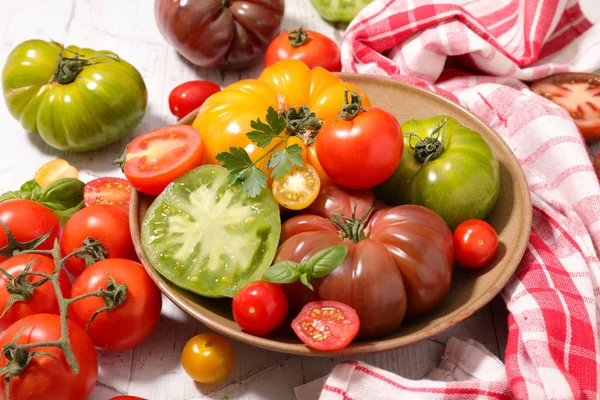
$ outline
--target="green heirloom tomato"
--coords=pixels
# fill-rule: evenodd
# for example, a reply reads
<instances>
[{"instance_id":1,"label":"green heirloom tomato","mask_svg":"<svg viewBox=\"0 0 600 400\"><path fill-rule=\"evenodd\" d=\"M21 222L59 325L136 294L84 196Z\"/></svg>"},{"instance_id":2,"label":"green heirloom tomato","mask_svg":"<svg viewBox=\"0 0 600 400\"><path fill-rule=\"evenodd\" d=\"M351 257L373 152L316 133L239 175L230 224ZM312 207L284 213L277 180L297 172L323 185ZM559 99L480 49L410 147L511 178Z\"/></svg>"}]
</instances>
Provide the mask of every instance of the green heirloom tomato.
<instances>
[{"instance_id":1,"label":"green heirloom tomato","mask_svg":"<svg viewBox=\"0 0 600 400\"><path fill-rule=\"evenodd\" d=\"M415 204L424 206L440 214L452 230L464 220L475 219L484 219L493 208L498 197L500 186L499 165L494 153L479 133L462 125L454 119L446 116L439 116L426 119L411 120L401 125L405 140L404 153L399 166L391 177L376 189L377 196L390 205Z\"/></svg>"},{"instance_id":2,"label":"green heirloom tomato","mask_svg":"<svg viewBox=\"0 0 600 400\"><path fill-rule=\"evenodd\" d=\"M178 286L207 297L232 297L244 286L252 281L259 280L272 263L278 245L281 228L279 207L270 190L264 190L261 195L253 199L249 198L240 185L229 185L228 180L229 171L218 165L205 165L192 170L173 181L154 201L144 217L141 235L144 250L153 267L168 280Z\"/></svg>"},{"instance_id":3,"label":"green heirloom tomato","mask_svg":"<svg viewBox=\"0 0 600 400\"><path fill-rule=\"evenodd\" d=\"M372 2L372 0L311 0L312 4L322 18L328 21L335 22L350 22L364 7Z\"/></svg>"},{"instance_id":4,"label":"green heirloom tomato","mask_svg":"<svg viewBox=\"0 0 600 400\"><path fill-rule=\"evenodd\" d=\"M97 149L117 140L132 132L142 119L147 106L147 91L141 75L133 66L109 51L99 51L71 46L64 48L58 43L39 40L29 40L20 44L9 54L2 74L3 94L10 113L18 120L27 131L40 134L44 141L56 149L67 151L85 151Z\"/></svg>"}]
</instances>

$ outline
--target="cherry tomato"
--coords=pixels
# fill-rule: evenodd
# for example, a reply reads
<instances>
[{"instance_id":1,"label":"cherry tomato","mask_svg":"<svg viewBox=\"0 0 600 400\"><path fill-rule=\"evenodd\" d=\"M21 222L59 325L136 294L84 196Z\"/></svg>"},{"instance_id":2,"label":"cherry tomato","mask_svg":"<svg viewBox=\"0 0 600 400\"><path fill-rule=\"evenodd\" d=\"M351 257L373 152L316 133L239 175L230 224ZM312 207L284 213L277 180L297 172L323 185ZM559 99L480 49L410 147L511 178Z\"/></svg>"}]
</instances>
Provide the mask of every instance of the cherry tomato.
<instances>
[{"instance_id":1,"label":"cherry tomato","mask_svg":"<svg viewBox=\"0 0 600 400\"><path fill-rule=\"evenodd\" d=\"M136 137L127 147L122 169L130 183L139 191L151 195L157 195L163 191L165 187L175 179L192 169L202 164L204 153L204 146L200 135L193 127L184 125L172 125L154 130Z\"/></svg>"},{"instance_id":2,"label":"cherry tomato","mask_svg":"<svg viewBox=\"0 0 600 400\"><path fill-rule=\"evenodd\" d=\"M568 73L560 73L535 81L531 86L531 90L538 94L547 98L564 108L568 111L581 132L585 139L592 140L596 140L600 139L600 75L592 73L578 73L570 72Z\"/></svg>"},{"instance_id":3,"label":"cherry tomato","mask_svg":"<svg viewBox=\"0 0 600 400\"><path fill-rule=\"evenodd\" d=\"M129 204L132 188L129 182L125 179L109 177L101 177L93 180L87 183L84 188L84 203L86 207L96 204L106 204L120 207L129 212Z\"/></svg>"},{"instance_id":4,"label":"cherry tomato","mask_svg":"<svg viewBox=\"0 0 600 400\"><path fill-rule=\"evenodd\" d=\"M200 383L211 384L219 382L225 379L229 374L235 362L235 355L233 347L229 341L223 337L212 333L205 333L194 336L187 342L182 352L182 365L188 376Z\"/></svg>"},{"instance_id":5,"label":"cherry tomato","mask_svg":"<svg viewBox=\"0 0 600 400\"><path fill-rule=\"evenodd\" d=\"M292 327L297 336L308 346L317 350L338 350L343 348L350 344L359 331L360 327L359 317L354 309L343 303L336 301L315 301L307 304L303 307L299 314L292 322Z\"/></svg>"},{"instance_id":6,"label":"cherry tomato","mask_svg":"<svg viewBox=\"0 0 600 400\"><path fill-rule=\"evenodd\" d=\"M482 220L473 219L464 222L458 225L453 234L453 239L455 254L455 260L460 264L469 268L479 268L487 264L494 256L498 247L498 237L493 227L488 223Z\"/></svg>"},{"instance_id":7,"label":"cherry tomato","mask_svg":"<svg viewBox=\"0 0 600 400\"><path fill-rule=\"evenodd\" d=\"M63 257L83 246L84 239L91 238L100 241L111 258L118 258L137 259L130 234L128 213L119 207L108 205L92 205L77 212L66 224L60 242L61 253ZM78 276L85 270L86 266L84 259L77 257L72 257L66 261L65 266L73 276Z\"/></svg>"},{"instance_id":8,"label":"cherry tomato","mask_svg":"<svg viewBox=\"0 0 600 400\"><path fill-rule=\"evenodd\" d=\"M47 352L53 356L35 356L27 367L17 376L9 379L10 400L76 400L87 399L96 384L98 373L98 359L93 343L83 328L72 321L68 321L68 335L79 369L78 373L73 373L68 365L63 352L59 347L52 346L30 348L29 352ZM52 314L36 314L24 318L11 325L0 337L0 348L14 341L18 333L17 344L24 344L54 341L59 339L61 334L60 323L60 316ZM6 399L5 382L3 378L0 382L0 399ZM7 358L2 354L0 365L7 365Z\"/></svg>"},{"instance_id":9,"label":"cherry tomato","mask_svg":"<svg viewBox=\"0 0 600 400\"><path fill-rule=\"evenodd\" d=\"M51 161L39 168L34 177L35 180L42 188L59 179L64 178L78 178L78 170L63 159L59 158Z\"/></svg>"},{"instance_id":10,"label":"cherry tomato","mask_svg":"<svg viewBox=\"0 0 600 400\"><path fill-rule=\"evenodd\" d=\"M59 314L59 307L54 289L51 282L47 282L33 290L33 294L24 301L18 301L14 303L4 316L0 318L0 332L3 331L15 322L29 315L46 313L55 314ZM50 274L54 272L55 266L53 260L46 256L34 254L21 254L4 261L0 264L0 268L15 277L25 269L29 263L33 263L30 270L43 273ZM43 279L39 276L30 275L25 279L30 283L19 284L19 282L14 280L9 280L2 274L0 274L0 314L5 310L10 298L9 288L13 291L18 288L24 286L26 290L29 284L33 284ZM59 285L62 293L65 298L69 298L71 291L71 283L66 273L62 270L59 279Z\"/></svg>"},{"instance_id":11,"label":"cherry tomato","mask_svg":"<svg viewBox=\"0 0 600 400\"><path fill-rule=\"evenodd\" d=\"M325 122L319 131L316 142L318 158L324 171L333 182L340 186L351 189L369 189L382 183L388 179L396 169L399 163L403 152L404 140L401 128L394 116L380 108L370 108L358 112L352 119L341 118L334 118Z\"/></svg>"},{"instance_id":12,"label":"cherry tomato","mask_svg":"<svg viewBox=\"0 0 600 400\"><path fill-rule=\"evenodd\" d=\"M14 237L21 242L28 242L38 238L50 232L50 236L36 248L42 250L47 250L52 249L55 240L59 237L61 228L59 220L50 209L34 201L21 199L17 199L0 202L0 221L7 225ZM0 224L0 249L5 248L8 243L6 233ZM0 254L0 262L6 259L8 254L4 255Z\"/></svg>"},{"instance_id":13,"label":"cherry tomato","mask_svg":"<svg viewBox=\"0 0 600 400\"><path fill-rule=\"evenodd\" d=\"M278 61L284 59L294 59L302 61L311 69L319 66L331 72L337 72L341 71L341 57L338 45L330 38L320 33L313 31L300 28L299 29L286 31L278 35L270 44L266 51L264 66L268 67Z\"/></svg>"},{"instance_id":14,"label":"cherry tomato","mask_svg":"<svg viewBox=\"0 0 600 400\"><path fill-rule=\"evenodd\" d=\"M113 309L102 313L96 317L87 330L98 350L107 351L122 351L130 349L142 343L154 330L160 319L162 300L160 292L145 271L142 265L136 262L124 259L112 258L95 263L84 271L75 281L73 285L72 296L75 297L107 288L108 281L112 279L118 284L127 284L126 298L124 302ZM104 300L98 297L88 297L77 301L70 308L71 318L85 328L94 313L106 304Z\"/></svg>"},{"instance_id":15,"label":"cherry tomato","mask_svg":"<svg viewBox=\"0 0 600 400\"><path fill-rule=\"evenodd\" d=\"M314 167L306 163L305 167L294 167L291 172L287 174L280 179L273 181L272 188L273 195L279 204L286 208L293 210L298 210L306 208L317 198L321 187L319 177Z\"/></svg>"},{"instance_id":16,"label":"cherry tomato","mask_svg":"<svg viewBox=\"0 0 600 400\"><path fill-rule=\"evenodd\" d=\"M219 85L209 81L195 80L183 83L175 87L171 92L168 100L171 113L178 118L181 119L199 107L213 94L221 90Z\"/></svg>"},{"instance_id":17,"label":"cherry tomato","mask_svg":"<svg viewBox=\"0 0 600 400\"><path fill-rule=\"evenodd\" d=\"M247 285L238 292L234 298L232 303L234 319L243 330L254 335L263 336L268 334L280 325L286 317L288 309L288 304L287 299L282 289L277 284L261 281L256 281Z\"/></svg>"}]
</instances>

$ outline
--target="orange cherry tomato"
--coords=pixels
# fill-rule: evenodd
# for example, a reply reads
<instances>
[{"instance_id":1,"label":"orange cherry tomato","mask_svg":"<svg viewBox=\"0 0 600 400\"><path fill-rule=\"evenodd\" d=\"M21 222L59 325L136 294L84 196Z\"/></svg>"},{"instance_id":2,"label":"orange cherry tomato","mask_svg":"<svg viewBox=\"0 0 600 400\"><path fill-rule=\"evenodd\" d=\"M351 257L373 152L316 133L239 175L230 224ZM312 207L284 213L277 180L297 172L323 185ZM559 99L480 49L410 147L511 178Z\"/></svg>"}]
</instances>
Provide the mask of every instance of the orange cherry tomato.
<instances>
[{"instance_id":1,"label":"orange cherry tomato","mask_svg":"<svg viewBox=\"0 0 600 400\"><path fill-rule=\"evenodd\" d=\"M314 167L307 165L304 167L294 167L291 172L287 174L280 179L274 181L272 185L272 191L275 198L280 205L291 210L300 210L306 208L315 201L319 193L321 187L319 177Z\"/></svg>"},{"instance_id":2,"label":"orange cherry tomato","mask_svg":"<svg viewBox=\"0 0 600 400\"><path fill-rule=\"evenodd\" d=\"M234 365L235 355L233 347L229 341L223 337L212 333L205 333L194 336L186 344L182 352L182 365L187 374L193 379L199 383L210 384L219 382L225 379L229 374Z\"/></svg>"},{"instance_id":3,"label":"orange cherry tomato","mask_svg":"<svg viewBox=\"0 0 600 400\"><path fill-rule=\"evenodd\" d=\"M67 161L61 158L58 158L45 164L39 168L35 175L34 179L42 188L61 178L78 178L78 170Z\"/></svg>"}]
</instances>

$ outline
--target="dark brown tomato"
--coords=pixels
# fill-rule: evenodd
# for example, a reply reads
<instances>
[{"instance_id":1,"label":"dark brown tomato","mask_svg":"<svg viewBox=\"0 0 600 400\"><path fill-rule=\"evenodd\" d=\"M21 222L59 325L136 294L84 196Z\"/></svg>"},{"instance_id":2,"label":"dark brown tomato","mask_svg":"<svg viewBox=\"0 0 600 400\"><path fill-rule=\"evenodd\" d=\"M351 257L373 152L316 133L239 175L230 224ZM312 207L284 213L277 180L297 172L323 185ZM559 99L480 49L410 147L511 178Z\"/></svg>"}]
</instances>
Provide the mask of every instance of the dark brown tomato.
<instances>
[{"instance_id":1,"label":"dark brown tomato","mask_svg":"<svg viewBox=\"0 0 600 400\"><path fill-rule=\"evenodd\" d=\"M251 2L236 0L155 0L155 18L162 35L187 59L196 65L207 68L246 68L260 57L263 50L278 32L284 11L284 0L256 0Z\"/></svg>"},{"instance_id":2,"label":"dark brown tomato","mask_svg":"<svg viewBox=\"0 0 600 400\"><path fill-rule=\"evenodd\" d=\"M317 198L306 210L307 213L319 215L325 218L332 218L332 214L336 213L350 217L356 208L356 215L359 216L366 212L368 209L375 206L375 194L370 190L356 190L344 189L332 184L322 188Z\"/></svg>"}]
</instances>

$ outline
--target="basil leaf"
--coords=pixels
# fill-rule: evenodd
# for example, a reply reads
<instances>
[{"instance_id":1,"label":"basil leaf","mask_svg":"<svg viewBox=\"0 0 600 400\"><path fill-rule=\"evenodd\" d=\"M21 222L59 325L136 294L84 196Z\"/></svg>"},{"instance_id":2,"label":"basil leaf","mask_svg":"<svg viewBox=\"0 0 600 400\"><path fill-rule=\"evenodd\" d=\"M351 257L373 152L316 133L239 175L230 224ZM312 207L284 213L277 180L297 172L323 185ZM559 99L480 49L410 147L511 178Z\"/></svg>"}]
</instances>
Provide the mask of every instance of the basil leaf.
<instances>
[{"instance_id":1,"label":"basil leaf","mask_svg":"<svg viewBox=\"0 0 600 400\"><path fill-rule=\"evenodd\" d=\"M337 245L322 250L313 255L310 259L304 262L301 266L302 271L314 278L323 278L326 276L342 264L346 257L349 249L343 245Z\"/></svg>"},{"instance_id":2,"label":"basil leaf","mask_svg":"<svg viewBox=\"0 0 600 400\"><path fill-rule=\"evenodd\" d=\"M16 199L21 199L21 192L19 191L10 191L0 195L0 202Z\"/></svg>"},{"instance_id":3,"label":"basil leaf","mask_svg":"<svg viewBox=\"0 0 600 400\"><path fill-rule=\"evenodd\" d=\"M8 200L17 199L23 199L36 200L38 196L41 189L40 185L34 180L30 180L21 185L20 189L15 191L10 191L5 193L0 196L0 202Z\"/></svg>"},{"instance_id":4,"label":"basil leaf","mask_svg":"<svg viewBox=\"0 0 600 400\"><path fill-rule=\"evenodd\" d=\"M28 181L21 185L20 190L22 192L29 192L36 193L40 191L41 187L38 182L33 179Z\"/></svg>"},{"instance_id":5,"label":"basil leaf","mask_svg":"<svg viewBox=\"0 0 600 400\"><path fill-rule=\"evenodd\" d=\"M308 275L306 273L302 273L300 277L300 279L303 285L310 289L312 291L314 291L314 287L312 285L309 281Z\"/></svg>"},{"instance_id":6,"label":"basil leaf","mask_svg":"<svg viewBox=\"0 0 600 400\"><path fill-rule=\"evenodd\" d=\"M300 278L301 274L298 268L299 264L292 261L282 261L271 266L265 273L261 279L267 282L278 283L292 283L296 281Z\"/></svg>"},{"instance_id":7,"label":"basil leaf","mask_svg":"<svg viewBox=\"0 0 600 400\"><path fill-rule=\"evenodd\" d=\"M73 178L62 178L51 183L42 190L37 200L41 203L56 203L61 204L64 209L67 209L75 207L83 200L83 192L85 184L80 180ZM54 208L49 206L52 210Z\"/></svg>"}]
</instances>

